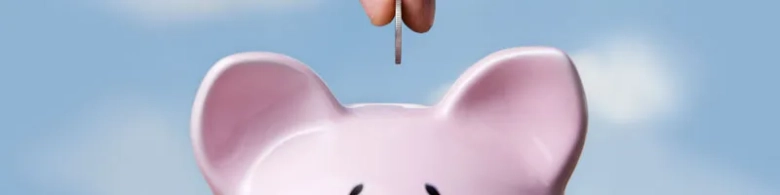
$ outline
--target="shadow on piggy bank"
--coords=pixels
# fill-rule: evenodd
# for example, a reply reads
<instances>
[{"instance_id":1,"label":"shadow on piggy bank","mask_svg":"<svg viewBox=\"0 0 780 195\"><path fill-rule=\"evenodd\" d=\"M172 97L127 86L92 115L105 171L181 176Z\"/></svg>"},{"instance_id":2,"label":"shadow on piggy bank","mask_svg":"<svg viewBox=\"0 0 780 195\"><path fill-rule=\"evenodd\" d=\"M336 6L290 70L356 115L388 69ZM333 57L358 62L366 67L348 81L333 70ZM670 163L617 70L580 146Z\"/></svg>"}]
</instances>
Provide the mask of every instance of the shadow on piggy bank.
<instances>
[{"instance_id":1,"label":"shadow on piggy bank","mask_svg":"<svg viewBox=\"0 0 780 195\"><path fill-rule=\"evenodd\" d=\"M198 164L214 194L227 195L515 195L562 195L576 165L583 146L587 127L586 103L581 82L574 66L566 54L557 49L541 47L505 49L490 55L477 63L463 74L439 103L431 107L403 104L366 104L343 106L336 100L322 80L303 63L284 55L269 53L245 53L233 55L220 60L206 75L197 93L191 118L191 137Z\"/></svg>"}]
</instances>

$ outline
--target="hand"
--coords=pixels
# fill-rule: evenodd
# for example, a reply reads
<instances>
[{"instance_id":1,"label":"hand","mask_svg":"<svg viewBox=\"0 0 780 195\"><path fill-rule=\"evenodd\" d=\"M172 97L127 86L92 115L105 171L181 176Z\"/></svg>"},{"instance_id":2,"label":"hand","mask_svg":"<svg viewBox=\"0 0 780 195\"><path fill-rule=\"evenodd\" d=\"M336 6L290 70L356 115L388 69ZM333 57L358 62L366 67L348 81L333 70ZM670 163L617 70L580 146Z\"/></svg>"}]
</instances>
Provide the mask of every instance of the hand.
<instances>
[{"instance_id":1,"label":"hand","mask_svg":"<svg viewBox=\"0 0 780 195\"><path fill-rule=\"evenodd\" d=\"M424 33L429 31L433 25L435 9L435 0L403 0L402 5L402 13L403 21L413 32ZM384 26L391 22L395 16L395 0L360 0L372 24L378 26Z\"/></svg>"}]
</instances>

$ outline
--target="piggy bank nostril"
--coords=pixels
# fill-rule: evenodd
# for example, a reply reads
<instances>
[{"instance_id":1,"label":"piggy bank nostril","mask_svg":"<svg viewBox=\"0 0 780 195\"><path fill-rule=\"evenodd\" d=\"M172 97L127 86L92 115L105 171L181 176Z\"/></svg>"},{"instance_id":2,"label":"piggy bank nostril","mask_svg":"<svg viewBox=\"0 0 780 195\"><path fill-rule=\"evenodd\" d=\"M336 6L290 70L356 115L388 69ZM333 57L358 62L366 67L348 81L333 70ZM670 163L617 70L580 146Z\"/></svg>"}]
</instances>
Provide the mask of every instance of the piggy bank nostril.
<instances>
[{"instance_id":1,"label":"piggy bank nostril","mask_svg":"<svg viewBox=\"0 0 780 195\"><path fill-rule=\"evenodd\" d=\"M349 195L358 195L362 192L363 188L363 184L358 184L357 186L353 187L354 188L350 191Z\"/></svg>"},{"instance_id":2,"label":"piggy bank nostril","mask_svg":"<svg viewBox=\"0 0 780 195\"><path fill-rule=\"evenodd\" d=\"M426 184L425 186L426 192L427 190L428 195L440 195L439 191L432 185L430 184Z\"/></svg>"}]
</instances>

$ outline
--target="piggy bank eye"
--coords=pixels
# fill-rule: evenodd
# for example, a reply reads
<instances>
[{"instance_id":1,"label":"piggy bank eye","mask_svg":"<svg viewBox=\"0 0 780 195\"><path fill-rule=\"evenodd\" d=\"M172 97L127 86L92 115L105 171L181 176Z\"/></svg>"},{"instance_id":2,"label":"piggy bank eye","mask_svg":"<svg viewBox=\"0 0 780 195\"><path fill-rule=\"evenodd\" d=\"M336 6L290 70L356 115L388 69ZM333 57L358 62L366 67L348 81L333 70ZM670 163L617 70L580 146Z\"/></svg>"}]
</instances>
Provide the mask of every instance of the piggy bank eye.
<instances>
[{"instance_id":1,"label":"piggy bank eye","mask_svg":"<svg viewBox=\"0 0 780 195\"><path fill-rule=\"evenodd\" d=\"M358 195L362 192L363 188L363 184L360 184L356 186L351 190L352 191L348 194L351 195Z\"/></svg>"},{"instance_id":2,"label":"piggy bank eye","mask_svg":"<svg viewBox=\"0 0 780 195\"><path fill-rule=\"evenodd\" d=\"M432 185L430 184L426 184L425 187L426 190L429 195L440 195L439 191Z\"/></svg>"}]
</instances>

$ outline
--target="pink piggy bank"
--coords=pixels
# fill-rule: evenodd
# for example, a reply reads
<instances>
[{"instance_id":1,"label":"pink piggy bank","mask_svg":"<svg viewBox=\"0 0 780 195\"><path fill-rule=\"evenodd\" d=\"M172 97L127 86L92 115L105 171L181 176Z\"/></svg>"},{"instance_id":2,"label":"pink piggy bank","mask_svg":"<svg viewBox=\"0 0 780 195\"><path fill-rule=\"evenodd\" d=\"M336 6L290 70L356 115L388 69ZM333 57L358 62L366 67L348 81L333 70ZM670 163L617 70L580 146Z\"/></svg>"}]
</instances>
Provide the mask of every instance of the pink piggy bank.
<instances>
[{"instance_id":1,"label":"pink piggy bank","mask_svg":"<svg viewBox=\"0 0 780 195\"><path fill-rule=\"evenodd\" d=\"M405 104L364 104L344 106L338 102L321 79L303 63L284 55L269 53L245 53L233 55L220 60L206 75L197 93L191 117L191 136L198 165L214 194L223 195L562 195L583 148L587 122L586 105L582 85L575 67L565 53L554 48L529 47L503 50L490 55L477 63L462 75L439 103L431 107Z\"/></svg>"}]
</instances>

